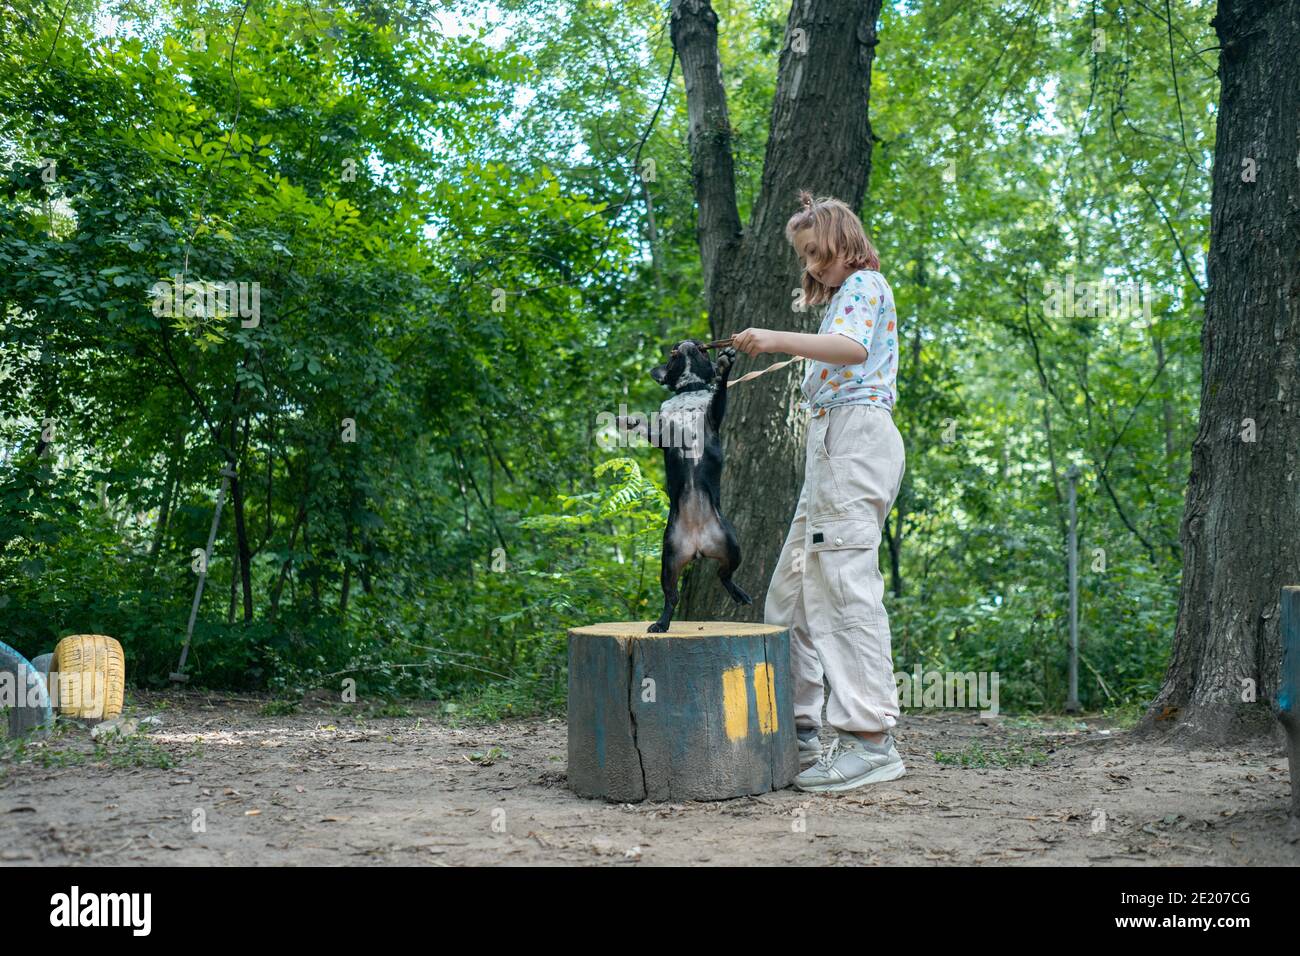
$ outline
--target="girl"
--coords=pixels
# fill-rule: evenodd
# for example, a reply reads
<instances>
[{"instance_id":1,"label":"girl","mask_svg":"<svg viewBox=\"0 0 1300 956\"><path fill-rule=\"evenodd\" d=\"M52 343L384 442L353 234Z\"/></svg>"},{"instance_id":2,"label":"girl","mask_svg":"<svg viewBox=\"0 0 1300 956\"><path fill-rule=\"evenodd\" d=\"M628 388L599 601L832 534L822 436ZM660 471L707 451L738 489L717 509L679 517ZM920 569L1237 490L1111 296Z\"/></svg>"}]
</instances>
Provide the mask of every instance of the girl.
<instances>
[{"instance_id":1,"label":"girl","mask_svg":"<svg viewBox=\"0 0 1300 956\"><path fill-rule=\"evenodd\" d=\"M811 359L802 388L810 414L804 482L791 526L769 586L764 619L790 628L796 723L801 767L794 786L805 791L840 791L900 777L906 772L890 732L899 713L887 612L883 606L884 582L877 563L881 529L895 501L905 469L904 445L891 413L896 401L897 323L892 293L879 268L879 258L855 213L844 202L800 192L801 209L789 220L785 231L803 266L802 288L807 305L829 304L817 335L751 328L735 335L732 344L749 355L778 351ZM828 685L827 720L837 735L824 754L818 737L823 703L823 675Z\"/></svg>"}]
</instances>

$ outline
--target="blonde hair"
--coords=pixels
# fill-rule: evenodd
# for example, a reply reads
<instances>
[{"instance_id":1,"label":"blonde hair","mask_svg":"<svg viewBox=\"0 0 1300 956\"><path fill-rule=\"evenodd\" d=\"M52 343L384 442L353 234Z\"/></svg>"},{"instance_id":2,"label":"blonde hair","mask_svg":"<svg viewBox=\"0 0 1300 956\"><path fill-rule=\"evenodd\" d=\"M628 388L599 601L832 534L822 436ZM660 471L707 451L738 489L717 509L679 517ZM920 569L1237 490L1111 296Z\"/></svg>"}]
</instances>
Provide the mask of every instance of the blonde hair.
<instances>
[{"instance_id":1,"label":"blonde hair","mask_svg":"<svg viewBox=\"0 0 1300 956\"><path fill-rule=\"evenodd\" d=\"M807 267L822 269L841 259L855 269L880 270L879 257L859 218L846 203L831 197L814 198L808 190L800 190L798 195L802 208L787 221L785 236L793 247L795 234L806 229L812 229L813 250L807 254ZM806 267L801 278L805 304L816 305L829 302L834 291L813 277Z\"/></svg>"}]
</instances>

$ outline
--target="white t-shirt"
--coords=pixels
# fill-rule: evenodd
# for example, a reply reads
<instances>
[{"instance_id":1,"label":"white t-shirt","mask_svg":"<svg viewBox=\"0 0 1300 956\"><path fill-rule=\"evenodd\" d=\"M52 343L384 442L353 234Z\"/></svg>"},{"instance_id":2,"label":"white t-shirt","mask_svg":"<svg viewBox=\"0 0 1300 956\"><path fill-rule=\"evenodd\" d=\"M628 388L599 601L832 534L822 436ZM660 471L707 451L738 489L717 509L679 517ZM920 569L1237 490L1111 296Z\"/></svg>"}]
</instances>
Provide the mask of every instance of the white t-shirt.
<instances>
[{"instance_id":1,"label":"white t-shirt","mask_svg":"<svg viewBox=\"0 0 1300 956\"><path fill-rule=\"evenodd\" d=\"M897 400L896 378L898 347L897 318L891 289L881 272L860 269L848 277L828 305L818 334L842 334L867 347L867 357L863 362L849 365L835 365L811 360L801 388L807 400L799 404L814 417L824 415L827 407L845 404L875 404L891 411Z\"/></svg>"}]
</instances>

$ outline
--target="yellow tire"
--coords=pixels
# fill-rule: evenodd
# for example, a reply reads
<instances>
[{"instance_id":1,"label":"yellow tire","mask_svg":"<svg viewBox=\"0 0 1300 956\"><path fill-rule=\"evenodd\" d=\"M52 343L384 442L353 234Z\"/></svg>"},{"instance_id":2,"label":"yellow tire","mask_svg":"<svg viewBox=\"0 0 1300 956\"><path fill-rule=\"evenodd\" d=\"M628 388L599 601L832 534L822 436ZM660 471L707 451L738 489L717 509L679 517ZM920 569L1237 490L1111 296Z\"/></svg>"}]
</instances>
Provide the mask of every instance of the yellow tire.
<instances>
[{"instance_id":1,"label":"yellow tire","mask_svg":"<svg viewBox=\"0 0 1300 956\"><path fill-rule=\"evenodd\" d=\"M59 713L73 717L106 720L119 716L123 708L125 664L123 651L119 641L104 635L71 635L60 641L55 649L51 669L57 676Z\"/></svg>"}]
</instances>

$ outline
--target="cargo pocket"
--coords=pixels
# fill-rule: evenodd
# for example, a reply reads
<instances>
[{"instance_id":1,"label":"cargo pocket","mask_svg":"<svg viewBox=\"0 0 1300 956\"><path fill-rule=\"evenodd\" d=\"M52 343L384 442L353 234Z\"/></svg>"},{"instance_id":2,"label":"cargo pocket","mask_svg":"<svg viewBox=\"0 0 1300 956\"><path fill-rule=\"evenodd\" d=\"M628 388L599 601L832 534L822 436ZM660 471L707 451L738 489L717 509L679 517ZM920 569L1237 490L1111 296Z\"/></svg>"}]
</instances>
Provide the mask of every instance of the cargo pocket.
<instances>
[{"instance_id":1,"label":"cargo pocket","mask_svg":"<svg viewBox=\"0 0 1300 956\"><path fill-rule=\"evenodd\" d=\"M867 514L852 514L809 522L809 555L816 554L833 606L825 609L834 629L857 623L874 623L881 619L883 608L883 580L878 569L878 552L881 534L874 516Z\"/></svg>"},{"instance_id":2,"label":"cargo pocket","mask_svg":"<svg viewBox=\"0 0 1300 956\"><path fill-rule=\"evenodd\" d=\"M865 515L874 521L880 520L877 513L889 500L890 489L884 485L895 477L889 465L897 456L889 444L892 423L887 413L864 405L846 405L835 409L830 421L815 435L809 465L816 477L809 499L809 517L823 520L842 519Z\"/></svg>"},{"instance_id":3,"label":"cargo pocket","mask_svg":"<svg viewBox=\"0 0 1300 956\"><path fill-rule=\"evenodd\" d=\"M819 429L819 434L813 434L810 439L813 446L807 461L806 483L808 487L808 515L810 519L835 514L842 506L843 497L839 477L843 464L827 454L825 439L827 427L813 426Z\"/></svg>"}]
</instances>

